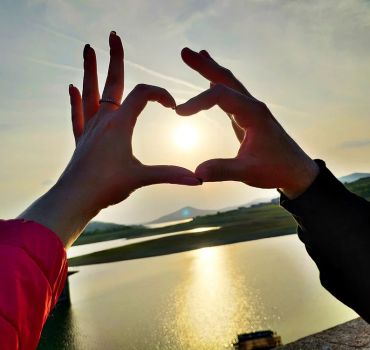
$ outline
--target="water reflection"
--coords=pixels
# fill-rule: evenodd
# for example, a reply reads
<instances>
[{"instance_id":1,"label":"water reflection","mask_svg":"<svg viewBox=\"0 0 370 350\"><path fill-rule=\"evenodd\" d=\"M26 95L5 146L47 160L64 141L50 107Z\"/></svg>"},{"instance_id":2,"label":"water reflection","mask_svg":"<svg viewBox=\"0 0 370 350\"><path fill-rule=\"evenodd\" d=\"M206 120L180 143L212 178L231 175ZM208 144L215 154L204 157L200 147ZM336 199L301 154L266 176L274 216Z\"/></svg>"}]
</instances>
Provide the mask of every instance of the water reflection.
<instances>
[{"instance_id":1,"label":"water reflection","mask_svg":"<svg viewBox=\"0 0 370 350\"><path fill-rule=\"evenodd\" d=\"M189 233L201 233L203 232L217 230L221 228L220 226L214 226L210 227L200 227L192 229L185 230L172 232L168 233L129 239L123 238L102 242L92 243L82 245L72 246L67 252L67 257L71 258L105 250L113 248L120 247L136 243L144 242L150 240L160 239L166 237L186 234Z\"/></svg>"},{"instance_id":2,"label":"water reflection","mask_svg":"<svg viewBox=\"0 0 370 350\"><path fill-rule=\"evenodd\" d=\"M81 339L79 339L76 323L72 309L68 307L58 307L52 314L45 325L40 341L38 348L38 350L56 349L79 349L78 344L81 344Z\"/></svg>"},{"instance_id":3,"label":"water reflection","mask_svg":"<svg viewBox=\"0 0 370 350\"><path fill-rule=\"evenodd\" d=\"M79 267L79 272L71 277L70 282L72 302L72 309L53 317L52 322L45 328L40 349L67 350L81 349L98 350L105 349L114 350L118 349L137 350L147 349L170 350L210 350L223 349L239 333L268 328L275 330L283 337L283 341L287 342L345 321L355 317L355 313L334 299L320 285L316 266L308 257L302 245L295 236L286 236L225 246L214 247L157 257Z\"/></svg>"},{"instance_id":4,"label":"water reflection","mask_svg":"<svg viewBox=\"0 0 370 350\"><path fill-rule=\"evenodd\" d=\"M258 316L261 308L255 303L258 298L256 291L249 289L244 280L230 263L230 250L216 247L198 249L192 252L193 258L191 269L187 280L177 288L175 299L176 303L176 320L177 336L181 337L184 348L209 349L219 349L221 344L228 346L224 339L232 340L236 332L261 328L258 322ZM254 298L248 298L250 294L254 294ZM249 321L253 319L253 325Z\"/></svg>"},{"instance_id":5,"label":"water reflection","mask_svg":"<svg viewBox=\"0 0 370 350\"><path fill-rule=\"evenodd\" d=\"M172 221L168 221L159 223L151 224L145 224L144 226L148 228L161 228L169 226L171 226L184 223L190 222L194 219L192 218L189 218L185 219Z\"/></svg>"}]
</instances>

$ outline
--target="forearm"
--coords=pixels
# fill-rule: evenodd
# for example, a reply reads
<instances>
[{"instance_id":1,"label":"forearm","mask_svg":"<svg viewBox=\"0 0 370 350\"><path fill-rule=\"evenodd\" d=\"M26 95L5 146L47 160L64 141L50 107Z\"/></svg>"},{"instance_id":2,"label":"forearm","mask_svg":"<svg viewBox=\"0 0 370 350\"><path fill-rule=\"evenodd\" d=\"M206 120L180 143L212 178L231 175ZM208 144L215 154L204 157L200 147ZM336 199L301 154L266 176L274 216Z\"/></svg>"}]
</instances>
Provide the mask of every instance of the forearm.
<instances>
[{"instance_id":1,"label":"forearm","mask_svg":"<svg viewBox=\"0 0 370 350\"><path fill-rule=\"evenodd\" d=\"M282 194L281 205L294 216L298 224L298 235L320 270L320 278L323 286L339 299L352 308L368 321L370 321L370 304L368 298L370 294L370 282L367 277L370 266L370 203L347 190L326 168L324 163L319 161L320 173L308 189L300 196L293 200L290 200Z\"/></svg>"},{"instance_id":2,"label":"forearm","mask_svg":"<svg viewBox=\"0 0 370 350\"><path fill-rule=\"evenodd\" d=\"M75 189L70 185L58 182L46 193L32 204L22 213L17 218L34 221L52 230L61 240L66 248L70 247L77 238L89 221L98 214L99 210L95 209L90 202L90 198L80 190Z\"/></svg>"}]
</instances>

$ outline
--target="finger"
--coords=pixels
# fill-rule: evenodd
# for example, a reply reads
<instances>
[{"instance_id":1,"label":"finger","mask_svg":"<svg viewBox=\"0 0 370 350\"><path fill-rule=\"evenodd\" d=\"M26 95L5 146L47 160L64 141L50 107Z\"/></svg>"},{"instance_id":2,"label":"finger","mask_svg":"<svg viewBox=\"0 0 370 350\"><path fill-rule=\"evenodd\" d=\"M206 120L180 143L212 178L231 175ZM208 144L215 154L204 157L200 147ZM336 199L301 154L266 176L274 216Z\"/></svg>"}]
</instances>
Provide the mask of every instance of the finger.
<instances>
[{"instance_id":1,"label":"finger","mask_svg":"<svg viewBox=\"0 0 370 350\"><path fill-rule=\"evenodd\" d=\"M69 86L69 91L71 108L71 112L73 132L76 144L77 144L78 140L82 134L84 129L84 121L83 110L82 99L79 90L71 84Z\"/></svg>"},{"instance_id":2,"label":"finger","mask_svg":"<svg viewBox=\"0 0 370 350\"><path fill-rule=\"evenodd\" d=\"M83 88L82 93L83 109L86 122L96 114L98 110L99 106L99 92L98 83L97 68L96 55L94 49L87 43L84 48L83 54L84 60L84 67Z\"/></svg>"},{"instance_id":3,"label":"finger","mask_svg":"<svg viewBox=\"0 0 370 350\"><path fill-rule=\"evenodd\" d=\"M206 161L198 166L195 171L195 175L199 178L204 182L229 181L243 181L243 178L245 178L246 168L244 164L240 159L235 158L233 159L213 159Z\"/></svg>"},{"instance_id":4,"label":"finger","mask_svg":"<svg viewBox=\"0 0 370 350\"><path fill-rule=\"evenodd\" d=\"M230 120L231 121L234 132L237 138L240 143L244 140L245 134L245 133L244 129L237 124L232 114L230 113L226 113ZM204 50L200 51L200 53L204 55L210 55ZM216 85L215 84L211 82L210 81L210 86L211 88Z\"/></svg>"},{"instance_id":5,"label":"finger","mask_svg":"<svg viewBox=\"0 0 370 350\"><path fill-rule=\"evenodd\" d=\"M134 126L138 117L145 107L148 101L155 101L160 103L165 107L171 108L175 109L176 103L174 99L167 90L159 87L143 84L139 84L132 90L125 100L120 109L120 114L125 120L129 120L131 125Z\"/></svg>"},{"instance_id":6,"label":"finger","mask_svg":"<svg viewBox=\"0 0 370 350\"><path fill-rule=\"evenodd\" d=\"M179 115L186 116L198 113L200 111L209 109L215 105L220 106L223 111L233 115L238 118L238 125L245 129L256 120L258 120L259 115L263 113L264 104L254 99L241 94L238 92L222 85L216 85L211 88L192 98L183 104L177 106L176 111Z\"/></svg>"},{"instance_id":7,"label":"finger","mask_svg":"<svg viewBox=\"0 0 370 350\"><path fill-rule=\"evenodd\" d=\"M163 165L150 166L144 165L143 177L142 182L144 186L163 183L184 185L193 186L197 186L202 184L202 181L197 178L194 173L187 169L180 167L175 166Z\"/></svg>"},{"instance_id":8,"label":"finger","mask_svg":"<svg viewBox=\"0 0 370 350\"><path fill-rule=\"evenodd\" d=\"M110 55L110 60L107 77L104 89L102 96L102 99L108 99L113 100L120 104L122 99L124 88L124 52L121 40L119 36L113 31L109 35ZM101 109L106 110L114 110L118 108L118 106L112 103L107 103L103 102L101 105Z\"/></svg>"},{"instance_id":9,"label":"finger","mask_svg":"<svg viewBox=\"0 0 370 350\"><path fill-rule=\"evenodd\" d=\"M210 55L206 50L202 50L198 53L188 48L184 48L181 53L182 58L186 64L199 73L211 82L217 84L222 84L251 97L251 95L245 87L238 80L231 71L218 64Z\"/></svg>"},{"instance_id":10,"label":"finger","mask_svg":"<svg viewBox=\"0 0 370 350\"><path fill-rule=\"evenodd\" d=\"M216 62L207 51L203 49L203 50L200 51L199 54L215 62Z\"/></svg>"}]
</instances>

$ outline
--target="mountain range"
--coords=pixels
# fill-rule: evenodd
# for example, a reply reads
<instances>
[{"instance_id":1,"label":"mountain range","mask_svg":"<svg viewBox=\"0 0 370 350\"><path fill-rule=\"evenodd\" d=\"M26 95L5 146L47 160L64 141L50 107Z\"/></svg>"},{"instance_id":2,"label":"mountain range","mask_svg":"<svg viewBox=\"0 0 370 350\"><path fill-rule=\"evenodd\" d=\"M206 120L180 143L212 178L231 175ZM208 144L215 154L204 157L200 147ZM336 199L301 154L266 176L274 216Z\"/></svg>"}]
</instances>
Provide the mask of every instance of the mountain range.
<instances>
[{"instance_id":1,"label":"mountain range","mask_svg":"<svg viewBox=\"0 0 370 350\"><path fill-rule=\"evenodd\" d=\"M278 198L270 199L264 199L260 198L262 199L257 199L242 205L236 206L232 206L216 210L200 209L189 206L180 209L173 212L160 217L146 224L157 224L162 223L182 220L201 216L217 214L215 213L220 212L225 212L230 210L234 210L240 207L244 207L246 208L257 205L263 203L267 203L271 202L275 203L278 202ZM119 224L102 222L96 221L92 221L86 226L85 232L88 233L98 231L103 231L107 230L112 231L119 230L124 228L128 228L128 226ZM360 179L370 177L370 173L359 173L357 172L338 178L341 182L346 184L354 182Z\"/></svg>"},{"instance_id":2,"label":"mountain range","mask_svg":"<svg viewBox=\"0 0 370 350\"><path fill-rule=\"evenodd\" d=\"M350 183L358 180L362 178L370 177L370 173L352 173L352 174L338 178L342 183Z\"/></svg>"}]
</instances>

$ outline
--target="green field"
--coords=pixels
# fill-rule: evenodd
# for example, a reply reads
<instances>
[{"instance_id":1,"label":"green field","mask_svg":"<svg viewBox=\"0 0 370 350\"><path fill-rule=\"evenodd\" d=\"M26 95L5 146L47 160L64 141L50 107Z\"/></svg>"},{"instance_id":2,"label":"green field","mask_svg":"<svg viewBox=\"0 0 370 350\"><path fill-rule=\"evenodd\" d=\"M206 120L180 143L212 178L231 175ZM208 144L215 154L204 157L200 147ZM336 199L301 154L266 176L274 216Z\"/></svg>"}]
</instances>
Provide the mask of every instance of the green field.
<instances>
[{"instance_id":1,"label":"green field","mask_svg":"<svg viewBox=\"0 0 370 350\"><path fill-rule=\"evenodd\" d=\"M242 207L236 210L194 218L191 222L154 229L146 228L142 226L124 226L108 232L98 231L82 235L78 240L79 244L89 243L110 240L120 238L136 238L183 231L201 227L220 226L219 230L201 232L197 233L187 233L150 240L117 248L110 249L69 259L69 266L75 266L93 264L140 258L175 253L199 248L240 242L290 234L294 234L296 230L296 225L292 217L282 208L278 204L270 203L265 203L246 208ZM346 185L348 189L369 200L370 196L370 178L365 178Z\"/></svg>"}]
</instances>

